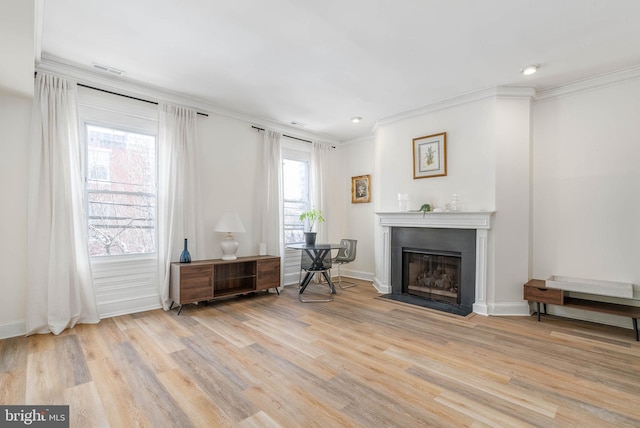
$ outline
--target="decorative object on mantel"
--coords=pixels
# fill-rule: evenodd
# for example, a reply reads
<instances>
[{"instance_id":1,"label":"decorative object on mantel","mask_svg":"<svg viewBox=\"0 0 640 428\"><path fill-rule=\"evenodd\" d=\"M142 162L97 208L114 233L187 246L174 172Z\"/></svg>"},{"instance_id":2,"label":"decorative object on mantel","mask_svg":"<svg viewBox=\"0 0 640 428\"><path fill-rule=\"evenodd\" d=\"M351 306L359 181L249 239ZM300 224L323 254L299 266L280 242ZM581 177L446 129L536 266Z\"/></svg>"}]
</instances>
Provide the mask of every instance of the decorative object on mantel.
<instances>
[{"instance_id":1,"label":"decorative object on mantel","mask_svg":"<svg viewBox=\"0 0 640 428\"><path fill-rule=\"evenodd\" d=\"M463 206L462 201L459 194L453 194L452 196L452 200L449 205L449 210L454 212L461 211Z\"/></svg>"},{"instance_id":2,"label":"decorative object on mantel","mask_svg":"<svg viewBox=\"0 0 640 428\"><path fill-rule=\"evenodd\" d=\"M447 175L446 166L446 132L443 133L430 135L413 139L413 173L414 179L435 177Z\"/></svg>"},{"instance_id":3,"label":"decorative object on mantel","mask_svg":"<svg viewBox=\"0 0 640 428\"><path fill-rule=\"evenodd\" d=\"M399 206L399 210L403 212L407 211L408 196L410 196L408 194L404 193L399 193L398 196Z\"/></svg>"},{"instance_id":4,"label":"decorative object on mantel","mask_svg":"<svg viewBox=\"0 0 640 428\"><path fill-rule=\"evenodd\" d=\"M237 213L225 212L214 229L217 232L227 233L224 240L221 243L221 247L223 255L222 260L236 260L237 258L236 254L238 247L238 243L232 233L237 232L245 232L245 229Z\"/></svg>"},{"instance_id":5,"label":"decorative object on mantel","mask_svg":"<svg viewBox=\"0 0 640 428\"><path fill-rule=\"evenodd\" d=\"M300 214L299 220L304 223L305 230L304 234L305 240L306 245L314 245L316 240L316 232L314 232L314 227L317 222L324 222L325 220L321 211L317 209L310 209Z\"/></svg>"},{"instance_id":6,"label":"decorative object on mantel","mask_svg":"<svg viewBox=\"0 0 640 428\"><path fill-rule=\"evenodd\" d=\"M352 203L366 203L370 202L370 175L363 175L359 176L352 177L351 189L352 197Z\"/></svg>"},{"instance_id":7,"label":"decorative object on mantel","mask_svg":"<svg viewBox=\"0 0 640 428\"><path fill-rule=\"evenodd\" d=\"M184 240L184 248L181 254L179 259L180 263L191 263L191 257L187 247L188 243L188 241L186 237Z\"/></svg>"},{"instance_id":8,"label":"decorative object on mantel","mask_svg":"<svg viewBox=\"0 0 640 428\"><path fill-rule=\"evenodd\" d=\"M423 204L419 210L419 211L423 213L423 219L426 214L426 213L431 211L431 205L429 204Z\"/></svg>"}]
</instances>

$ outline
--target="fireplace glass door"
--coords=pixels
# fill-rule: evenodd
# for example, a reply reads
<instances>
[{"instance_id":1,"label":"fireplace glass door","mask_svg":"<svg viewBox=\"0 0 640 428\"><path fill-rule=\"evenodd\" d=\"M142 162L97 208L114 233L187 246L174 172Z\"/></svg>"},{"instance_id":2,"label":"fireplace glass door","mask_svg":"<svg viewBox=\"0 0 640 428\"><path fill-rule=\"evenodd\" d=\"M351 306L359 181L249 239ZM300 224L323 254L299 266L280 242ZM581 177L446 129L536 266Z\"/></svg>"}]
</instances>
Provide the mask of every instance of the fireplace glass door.
<instances>
[{"instance_id":1,"label":"fireplace glass door","mask_svg":"<svg viewBox=\"0 0 640 428\"><path fill-rule=\"evenodd\" d=\"M461 257L461 253L454 252L407 249L403 249L403 293L427 299L456 305L460 304Z\"/></svg>"}]
</instances>

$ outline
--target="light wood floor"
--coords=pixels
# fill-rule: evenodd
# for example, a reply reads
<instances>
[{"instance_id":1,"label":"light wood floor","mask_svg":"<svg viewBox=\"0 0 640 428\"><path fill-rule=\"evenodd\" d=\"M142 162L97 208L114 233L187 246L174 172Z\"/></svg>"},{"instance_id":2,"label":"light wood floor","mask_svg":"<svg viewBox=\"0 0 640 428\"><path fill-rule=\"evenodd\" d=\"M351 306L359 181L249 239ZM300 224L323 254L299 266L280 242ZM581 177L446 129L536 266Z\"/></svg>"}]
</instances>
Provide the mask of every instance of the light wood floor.
<instances>
[{"instance_id":1,"label":"light wood floor","mask_svg":"<svg viewBox=\"0 0 640 428\"><path fill-rule=\"evenodd\" d=\"M339 291L333 302L308 304L298 302L295 288L287 288L280 296L265 293L197 306L186 306L180 316L159 310L107 319L96 325L81 325L58 336L44 335L0 340L0 404L70 404L71 427L185 427L189 426L298 427L365 426L369 427L460 426L559 426L604 427L640 426L640 346L630 330L546 316L541 323L533 317L460 317L380 299L371 285L363 282L358 287Z\"/></svg>"}]
</instances>

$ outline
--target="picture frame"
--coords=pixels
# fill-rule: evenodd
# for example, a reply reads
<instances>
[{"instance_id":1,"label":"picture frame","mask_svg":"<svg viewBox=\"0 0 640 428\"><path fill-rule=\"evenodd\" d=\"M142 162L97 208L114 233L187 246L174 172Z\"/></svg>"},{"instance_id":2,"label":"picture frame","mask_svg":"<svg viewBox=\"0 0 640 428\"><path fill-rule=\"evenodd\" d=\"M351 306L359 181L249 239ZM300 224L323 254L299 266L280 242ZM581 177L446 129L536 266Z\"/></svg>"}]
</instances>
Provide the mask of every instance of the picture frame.
<instances>
[{"instance_id":1,"label":"picture frame","mask_svg":"<svg viewBox=\"0 0 640 428\"><path fill-rule=\"evenodd\" d=\"M352 203L366 203L370 202L371 198L370 187L370 175L361 175L352 177L351 182Z\"/></svg>"},{"instance_id":2,"label":"picture frame","mask_svg":"<svg viewBox=\"0 0 640 428\"><path fill-rule=\"evenodd\" d=\"M413 179L438 177L447 175L446 136L446 132L415 138L413 140Z\"/></svg>"}]
</instances>

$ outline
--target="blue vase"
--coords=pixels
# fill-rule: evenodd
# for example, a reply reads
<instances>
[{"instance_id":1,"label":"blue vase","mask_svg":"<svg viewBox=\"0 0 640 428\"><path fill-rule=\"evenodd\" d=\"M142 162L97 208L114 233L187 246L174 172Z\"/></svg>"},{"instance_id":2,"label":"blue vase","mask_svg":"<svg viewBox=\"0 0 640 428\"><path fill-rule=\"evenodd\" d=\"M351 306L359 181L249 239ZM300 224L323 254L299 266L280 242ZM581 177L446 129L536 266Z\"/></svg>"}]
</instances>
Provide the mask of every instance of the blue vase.
<instances>
[{"instance_id":1,"label":"blue vase","mask_svg":"<svg viewBox=\"0 0 640 428\"><path fill-rule=\"evenodd\" d=\"M187 248L187 240L185 237L184 242L184 248L180 256L180 263L190 263L191 261L191 257L189 252Z\"/></svg>"}]
</instances>

